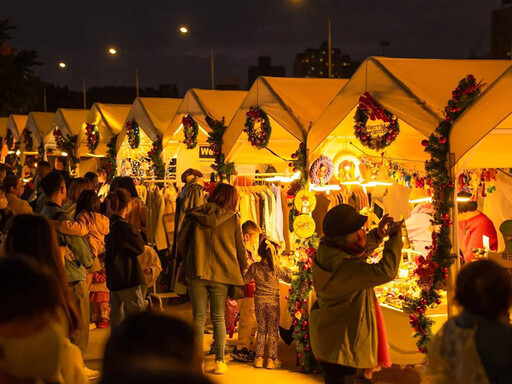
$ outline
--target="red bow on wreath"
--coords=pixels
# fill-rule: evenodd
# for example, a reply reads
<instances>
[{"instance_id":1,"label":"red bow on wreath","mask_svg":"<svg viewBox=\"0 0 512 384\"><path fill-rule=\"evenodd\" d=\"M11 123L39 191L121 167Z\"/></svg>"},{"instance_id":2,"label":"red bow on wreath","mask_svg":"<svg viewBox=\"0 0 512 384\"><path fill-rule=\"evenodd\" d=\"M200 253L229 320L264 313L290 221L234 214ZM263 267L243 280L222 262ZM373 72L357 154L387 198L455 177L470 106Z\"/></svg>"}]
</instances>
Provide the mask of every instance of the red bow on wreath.
<instances>
[{"instance_id":1,"label":"red bow on wreath","mask_svg":"<svg viewBox=\"0 0 512 384\"><path fill-rule=\"evenodd\" d=\"M377 119L381 120L385 122L389 122L389 119L384 112L384 108L376 103L373 97L366 91L359 99L359 108L362 110L367 110L369 113L369 117L372 121Z\"/></svg>"}]
</instances>

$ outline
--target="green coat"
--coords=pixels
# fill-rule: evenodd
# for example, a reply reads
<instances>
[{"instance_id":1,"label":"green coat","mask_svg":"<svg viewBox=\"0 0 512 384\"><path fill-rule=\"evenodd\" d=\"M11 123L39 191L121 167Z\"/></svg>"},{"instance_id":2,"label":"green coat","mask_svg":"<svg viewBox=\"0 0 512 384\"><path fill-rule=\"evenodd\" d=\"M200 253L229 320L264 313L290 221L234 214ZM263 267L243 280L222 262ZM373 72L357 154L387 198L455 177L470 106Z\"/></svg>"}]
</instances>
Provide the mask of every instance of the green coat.
<instances>
[{"instance_id":1,"label":"green coat","mask_svg":"<svg viewBox=\"0 0 512 384\"><path fill-rule=\"evenodd\" d=\"M373 287L389 282L396 277L400 261L402 244L400 230L399 233L392 235L385 245L381 261L376 264L367 264L362 257L354 256L342 250L330 247L324 244L319 246L312 269L314 285L318 299L311 310L310 321L310 336L312 349L317 359L332 363L359 368L369 368L377 366L377 346L378 342L375 312L376 299ZM376 248L375 234L369 233L366 249Z\"/></svg>"},{"instance_id":2,"label":"green coat","mask_svg":"<svg viewBox=\"0 0 512 384\"><path fill-rule=\"evenodd\" d=\"M197 208L187 212L183 225L178 235L178 252L182 255L184 260L180 277L180 281L187 281L191 279L198 278L228 285L244 286L242 272L247 266L247 258L242 236L240 221L236 213L219 207L213 203L208 203Z\"/></svg>"}]
</instances>

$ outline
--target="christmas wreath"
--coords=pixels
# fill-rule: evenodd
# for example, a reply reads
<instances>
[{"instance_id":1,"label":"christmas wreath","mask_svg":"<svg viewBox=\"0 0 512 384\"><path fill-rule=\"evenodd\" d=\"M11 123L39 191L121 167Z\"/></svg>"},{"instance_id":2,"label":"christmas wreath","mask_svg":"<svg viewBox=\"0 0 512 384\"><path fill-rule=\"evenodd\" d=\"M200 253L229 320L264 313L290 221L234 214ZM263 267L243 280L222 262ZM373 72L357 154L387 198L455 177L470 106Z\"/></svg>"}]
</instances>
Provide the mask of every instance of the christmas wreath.
<instances>
[{"instance_id":1,"label":"christmas wreath","mask_svg":"<svg viewBox=\"0 0 512 384\"><path fill-rule=\"evenodd\" d=\"M108 181L112 181L115 176L116 176L117 172L117 152L116 148L118 135L114 135L107 144L107 158L108 158L106 170L107 170L107 175Z\"/></svg>"},{"instance_id":2,"label":"christmas wreath","mask_svg":"<svg viewBox=\"0 0 512 384\"><path fill-rule=\"evenodd\" d=\"M234 162L225 162L225 156L222 152L223 136L226 129L224 118L220 121L207 116L206 121L212 130L208 134L207 141L210 145L211 150L214 152L215 162L211 166L221 181L227 178L229 181L229 176L237 174Z\"/></svg>"},{"instance_id":3,"label":"christmas wreath","mask_svg":"<svg viewBox=\"0 0 512 384\"><path fill-rule=\"evenodd\" d=\"M248 135L248 140L254 148L261 149L266 148L269 142L271 134L271 128L270 121L266 113L261 109L257 107L250 107L249 111L246 114L246 121L244 130Z\"/></svg>"},{"instance_id":4,"label":"christmas wreath","mask_svg":"<svg viewBox=\"0 0 512 384\"><path fill-rule=\"evenodd\" d=\"M97 126L94 124L86 123L86 128L85 126L86 131L87 143L88 148L91 153L95 153L94 152L98 146L100 138L99 130Z\"/></svg>"},{"instance_id":5,"label":"christmas wreath","mask_svg":"<svg viewBox=\"0 0 512 384\"><path fill-rule=\"evenodd\" d=\"M156 175L158 179L163 179L165 176L165 165L162 158L163 145L162 144L162 137L157 135L157 140L152 143L152 149L148 153L148 155L152 161L152 166L154 170L154 174Z\"/></svg>"},{"instance_id":6,"label":"christmas wreath","mask_svg":"<svg viewBox=\"0 0 512 384\"><path fill-rule=\"evenodd\" d=\"M77 143L78 135L69 135L64 136L62 132L59 128L55 128L53 132L57 147L60 151L69 155L72 161L72 170L74 170L79 162L79 160L76 155Z\"/></svg>"},{"instance_id":7,"label":"christmas wreath","mask_svg":"<svg viewBox=\"0 0 512 384\"><path fill-rule=\"evenodd\" d=\"M334 173L334 165L331 159L325 156L321 156L316 160L314 161L310 168L310 179L313 184L318 185L324 185L328 183L332 177Z\"/></svg>"},{"instance_id":8,"label":"christmas wreath","mask_svg":"<svg viewBox=\"0 0 512 384\"><path fill-rule=\"evenodd\" d=\"M191 116L187 114L182 119L183 128L184 134L184 143L187 147L187 149L192 149L196 147L198 142L197 140L198 136L198 125Z\"/></svg>"},{"instance_id":9,"label":"christmas wreath","mask_svg":"<svg viewBox=\"0 0 512 384\"><path fill-rule=\"evenodd\" d=\"M137 124L135 120L131 120L126 123L126 130L128 137L128 142L130 146L130 148L135 149L139 147L140 141L140 128L138 124Z\"/></svg>"},{"instance_id":10,"label":"christmas wreath","mask_svg":"<svg viewBox=\"0 0 512 384\"><path fill-rule=\"evenodd\" d=\"M386 110L376 102L367 91L360 97L358 107L355 116L355 135L361 142L365 146L374 150L380 150L390 145L396 138L400 131L397 117ZM369 127L367 124L368 120L373 121L380 120L381 124Z\"/></svg>"},{"instance_id":11,"label":"christmas wreath","mask_svg":"<svg viewBox=\"0 0 512 384\"><path fill-rule=\"evenodd\" d=\"M27 128L25 128L22 133L23 137L23 139L26 151L32 151L33 147L33 143L32 132Z\"/></svg>"},{"instance_id":12,"label":"christmas wreath","mask_svg":"<svg viewBox=\"0 0 512 384\"><path fill-rule=\"evenodd\" d=\"M415 272L419 279L419 284L422 288L421 293L418 297L404 297L404 308L409 312L410 323L413 328L419 351L423 353L427 351L428 344L433 335L432 329L433 321L425 315L428 308L441 303L441 297L439 290L443 287L448 276L448 270L456 259L457 255L452 253L452 244L450 239L452 222L449 211L454 207L453 197L455 182L450 176L448 164L449 146L448 138L453 124L466 108L470 106L478 97L481 91L482 83L477 83L473 75L469 75L460 81L457 88L452 92L452 98L445 109L445 118L428 140L423 140L422 145L426 147L425 151L431 155L431 159L426 162L426 183L431 187L432 201L435 212L432 222L434 230L432 234L432 246L428 247L429 252L427 257L420 256L419 265Z\"/></svg>"}]
</instances>

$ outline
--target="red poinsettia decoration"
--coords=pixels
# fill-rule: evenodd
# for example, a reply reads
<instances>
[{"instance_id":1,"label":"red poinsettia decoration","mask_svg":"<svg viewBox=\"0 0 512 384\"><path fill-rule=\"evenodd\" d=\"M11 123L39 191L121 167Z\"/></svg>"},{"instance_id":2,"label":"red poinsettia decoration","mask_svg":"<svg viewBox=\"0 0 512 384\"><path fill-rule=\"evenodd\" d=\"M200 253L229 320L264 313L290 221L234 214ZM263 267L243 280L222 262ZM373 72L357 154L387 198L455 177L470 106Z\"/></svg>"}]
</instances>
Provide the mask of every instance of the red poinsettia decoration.
<instances>
[{"instance_id":1,"label":"red poinsettia decoration","mask_svg":"<svg viewBox=\"0 0 512 384\"><path fill-rule=\"evenodd\" d=\"M98 127L94 124L86 123L86 128L85 126L86 131L87 145L90 152L93 153L97 149L99 142L100 138L99 131Z\"/></svg>"}]
</instances>

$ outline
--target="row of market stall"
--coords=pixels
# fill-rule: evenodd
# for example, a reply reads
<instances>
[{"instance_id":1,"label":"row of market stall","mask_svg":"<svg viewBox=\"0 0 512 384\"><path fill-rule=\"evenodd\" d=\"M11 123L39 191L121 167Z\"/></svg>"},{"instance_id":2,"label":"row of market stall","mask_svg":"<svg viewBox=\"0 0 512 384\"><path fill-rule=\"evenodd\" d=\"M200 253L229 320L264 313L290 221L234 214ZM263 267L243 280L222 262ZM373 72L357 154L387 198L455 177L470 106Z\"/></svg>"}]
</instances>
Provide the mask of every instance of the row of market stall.
<instances>
[{"instance_id":1,"label":"row of market stall","mask_svg":"<svg viewBox=\"0 0 512 384\"><path fill-rule=\"evenodd\" d=\"M175 180L175 175L191 167L201 170L208 178L226 179L238 186L248 202L274 195L275 201L270 206L279 209L278 203L288 199L294 212L291 216L283 203L281 213L259 222L283 242L292 255L297 248L294 239L310 239L313 233L321 234L321 219L329 207L343 201L365 210L374 222L384 213L408 219L413 211L415 202L428 201L436 182L428 178L425 164L432 156L424 150L427 145L448 146L448 170L456 192L462 190L470 191L498 229L503 221L512 217L511 180L507 172L512 166L510 151L512 140L512 66L510 61L470 60L401 59L370 57L364 61L351 79L316 79L259 77L248 92L189 89L183 99L137 98L132 105L94 104L91 110L58 109L56 113L31 112L28 116L13 115L0 121L0 134L3 138L2 157L9 152L23 156L68 157L81 174L103 165L113 174L132 176L141 180ZM404 312L403 296L418 294L417 280L414 276L418 257L427 257L423 249L411 243L404 251L404 260L398 280L379 294L385 318L393 361L402 364L418 363L422 359L411 337L404 336L404 332L415 320L427 308ZM434 332L447 317L446 297L442 296L436 306L428 304ZM452 213L442 219L450 229L457 250L457 217ZM240 213L247 218L261 219L246 206ZM439 135L439 128L445 121L451 125L447 136ZM293 326L302 326L306 318L292 314ZM455 121L449 121L448 114L462 112ZM479 94L474 102L463 103L473 94ZM256 184L269 190L251 189Z\"/></svg>"}]
</instances>

